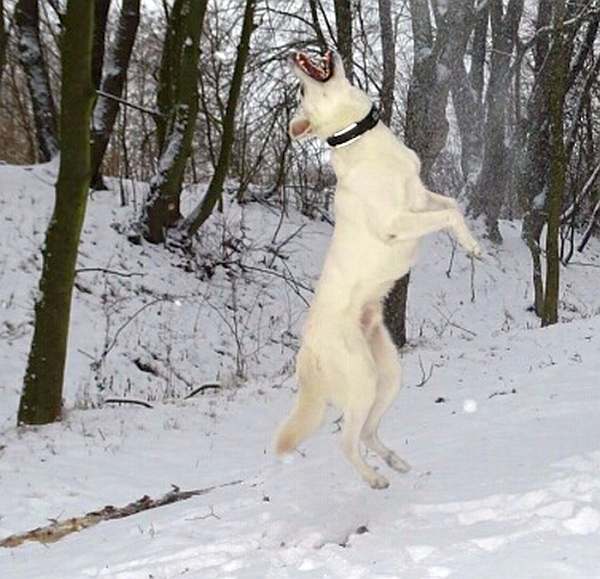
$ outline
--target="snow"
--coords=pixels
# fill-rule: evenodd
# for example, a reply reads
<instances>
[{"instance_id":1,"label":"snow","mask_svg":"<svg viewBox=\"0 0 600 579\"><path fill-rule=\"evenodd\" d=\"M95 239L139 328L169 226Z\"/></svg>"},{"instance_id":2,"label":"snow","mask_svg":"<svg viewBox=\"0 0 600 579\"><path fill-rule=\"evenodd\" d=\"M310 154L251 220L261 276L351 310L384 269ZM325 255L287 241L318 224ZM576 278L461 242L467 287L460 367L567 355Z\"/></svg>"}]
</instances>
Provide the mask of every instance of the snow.
<instances>
[{"instance_id":1,"label":"snow","mask_svg":"<svg viewBox=\"0 0 600 579\"><path fill-rule=\"evenodd\" d=\"M478 406L476 401L472 399L468 399L464 401L463 406L463 411L466 413L473 413L477 411Z\"/></svg>"},{"instance_id":2,"label":"snow","mask_svg":"<svg viewBox=\"0 0 600 579\"><path fill-rule=\"evenodd\" d=\"M342 458L333 411L321 430L285 463L271 453L271 436L293 400L291 370L300 327L331 229L326 223L307 221L292 209L281 223L278 209L253 203L240 207L226 204L224 214L212 219L199 247L207 274L191 273L185 260L158 247L131 245L122 232L135 216L132 207L119 207L117 193L92 193L77 267L99 267L133 275L127 277L95 271L78 274L65 393L67 409L63 422L40 428L16 430L14 420L31 330L31 306L40 268L39 248L51 207L56 165L23 168L0 166L0 368L0 538L109 505L121 506L146 494L157 498L177 484L183 491L242 481L182 502L88 528L47 546L32 543L0 551L0 576L15 579L78 579L97 576L124 579L187 577L209 579L409 579L587 578L598 577L600 521L600 296L597 290L600 244L592 238L580 262L562 270L561 324L543 330L528 308L531 297L529 257L517 223L501 222L504 245L476 264L472 297L470 261L457 252L447 276L452 246L445 234L428 239L412 277L409 301L409 347L403 352L404 386L382 425L381 437L414 467L408 475L392 474L388 490L371 491ZM101 405L104 398L117 396L151 401L152 407ZM194 387L217 382L221 387L184 399ZM147 185L130 183L130 197L147 194ZM192 189L183 210L193 206L201 191ZM305 225L286 245L279 244Z\"/></svg>"}]
</instances>

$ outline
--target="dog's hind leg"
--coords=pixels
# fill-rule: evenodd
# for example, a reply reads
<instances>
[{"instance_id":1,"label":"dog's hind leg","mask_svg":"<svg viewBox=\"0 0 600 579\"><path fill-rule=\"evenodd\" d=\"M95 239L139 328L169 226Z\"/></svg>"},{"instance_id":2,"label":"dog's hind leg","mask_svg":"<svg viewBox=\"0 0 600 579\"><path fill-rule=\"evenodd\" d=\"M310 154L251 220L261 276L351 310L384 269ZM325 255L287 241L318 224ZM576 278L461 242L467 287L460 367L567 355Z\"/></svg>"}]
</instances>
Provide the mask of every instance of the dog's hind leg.
<instances>
[{"instance_id":1,"label":"dog's hind leg","mask_svg":"<svg viewBox=\"0 0 600 579\"><path fill-rule=\"evenodd\" d=\"M362 429L361 437L366 446L377 454L392 468L400 472L406 472L410 471L410 465L382 443L378 435L378 428L381 419L395 398L400 387L401 369L396 348L392 341L390 335L381 320L370 332L369 341L371 349L378 371L377 389L375 399Z\"/></svg>"},{"instance_id":2,"label":"dog's hind leg","mask_svg":"<svg viewBox=\"0 0 600 579\"><path fill-rule=\"evenodd\" d=\"M354 405L346 409L344 413L342 432L342 446L344 453L348 459L361 475L366 482L374 489L383 489L389 486L388 480L365 462L360 449L361 432L368 417L369 411L369 407L362 405Z\"/></svg>"},{"instance_id":3,"label":"dog's hind leg","mask_svg":"<svg viewBox=\"0 0 600 579\"><path fill-rule=\"evenodd\" d=\"M348 383L348 396L343 407L344 415L342 430L342 449L347 458L370 486L375 489L383 489L390 485L387 479L378 473L366 463L362 455L360 443L362 430L375 400L377 384L377 372L365 338L360 336L361 347L353 351L344 367L344 373L339 377Z\"/></svg>"}]
</instances>

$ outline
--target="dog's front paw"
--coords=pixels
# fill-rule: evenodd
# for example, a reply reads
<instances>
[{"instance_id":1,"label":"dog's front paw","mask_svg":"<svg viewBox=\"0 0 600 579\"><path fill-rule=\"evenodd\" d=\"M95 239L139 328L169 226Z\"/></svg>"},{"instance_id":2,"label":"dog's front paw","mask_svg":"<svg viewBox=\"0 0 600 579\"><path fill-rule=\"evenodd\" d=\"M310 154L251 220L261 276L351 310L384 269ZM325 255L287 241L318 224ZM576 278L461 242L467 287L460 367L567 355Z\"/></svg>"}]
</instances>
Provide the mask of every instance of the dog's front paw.
<instances>
[{"instance_id":1,"label":"dog's front paw","mask_svg":"<svg viewBox=\"0 0 600 579\"><path fill-rule=\"evenodd\" d=\"M468 232L463 232L459 235L456 236L460 244L469 256L479 260L482 257L483 253L479 244L471 234L467 231Z\"/></svg>"},{"instance_id":2,"label":"dog's front paw","mask_svg":"<svg viewBox=\"0 0 600 579\"><path fill-rule=\"evenodd\" d=\"M382 475L377 474L367 480L368 483L372 489L381 490L389 487L389 481Z\"/></svg>"},{"instance_id":3,"label":"dog's front paw","mask_svg":"<svg viewBox=\"0 0 600 579\"><path fill-rule=\"evenodd\" d=\"M479 260L481 260L483 255L481 248L477 242L477 241L473 240L473 244L468 248L467 247L467 252L469 256Z\"/></svg>"}]
</instances>

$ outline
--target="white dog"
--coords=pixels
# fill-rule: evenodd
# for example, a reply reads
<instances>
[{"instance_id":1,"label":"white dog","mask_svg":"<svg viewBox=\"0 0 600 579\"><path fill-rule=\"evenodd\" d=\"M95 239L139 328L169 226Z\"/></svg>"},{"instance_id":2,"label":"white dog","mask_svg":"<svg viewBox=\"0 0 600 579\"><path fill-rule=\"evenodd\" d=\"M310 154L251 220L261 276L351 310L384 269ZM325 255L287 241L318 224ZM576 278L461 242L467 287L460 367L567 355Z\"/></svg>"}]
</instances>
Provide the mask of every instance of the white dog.
<instances>
[{"instance_id":1,"label":"white dog","mask_svg":"<svg viewBox=\"0 0 600 579\"><path fill-rule=\"evenodd\" d=\"M411 467L380 441L377 431L380 420L394 399L400 386L400 367L397 351L382 320L382 301L396 280L406 274L414 263L420 238L430 233L448 229L470 255L479 256L480 250L454 200L428 191L419 179L420 163L415 153L400 142L384 124L378 121L376 111L367 95L346 80L341 59L330 51L322 58L312 59L304 53L293 54L293 69L301 84L302 102L288 129L293 139L318 136L332 145L331 159L337 178L335 197L335 229L309 314L296 366L299 391L295 407L277 434L275 446L278 454L289 452L321 425L326 404L331 403L343 411L342 445L345 455L372 488L387 488L389 482L363 460L360 442L380 456L393 469L405 473Z\"/></svg>"}]
</instances>

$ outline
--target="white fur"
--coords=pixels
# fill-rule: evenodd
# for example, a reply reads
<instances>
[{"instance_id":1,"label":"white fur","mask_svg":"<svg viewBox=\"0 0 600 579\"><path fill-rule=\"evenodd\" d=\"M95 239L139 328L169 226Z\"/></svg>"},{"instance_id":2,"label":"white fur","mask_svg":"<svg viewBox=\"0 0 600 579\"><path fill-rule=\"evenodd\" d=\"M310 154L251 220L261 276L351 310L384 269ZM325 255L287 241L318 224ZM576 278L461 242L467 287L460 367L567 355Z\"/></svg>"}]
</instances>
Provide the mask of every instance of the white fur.
<instances>
[{"instance_id":1,"label":"white fur","mask_svg":"<svg viewBox=\"0 0 600 579\"><path fill-rule=\"evenodd\" d=\"M382 320L382 301L396 280L406 274L415 262L420 237L447 228L470 254L479 257L480 251L453 199L429 192L419 179L420 163L416 154L401 143L382 122L349 145L332 151L332 162L337 178L335 201L336 225L308 318L297 360L298 397L293 411L277 433L276 446L277 453L289 452L320 426L326 404L331 403L343 411L342 447L346 456L372 488L386 488L389 482L365 462L361 454L360 441L380 456L395 470L406 472L411 467L378 439L377 431L380 419L393 401L400 386L400 367L397 351ZM310 136L327 137L364 117L372 105L366 95L346 80L340 58L336 56L334 77L324 83L313 80L295 66L294 70L304 87L304 97L296 115L290 124L290 134L296 138Z\"/></svg>"}]
</instances>

